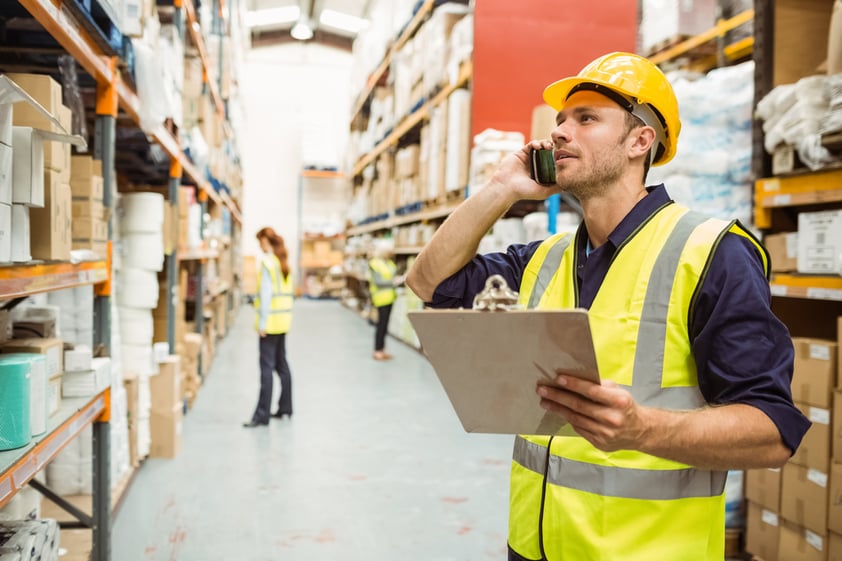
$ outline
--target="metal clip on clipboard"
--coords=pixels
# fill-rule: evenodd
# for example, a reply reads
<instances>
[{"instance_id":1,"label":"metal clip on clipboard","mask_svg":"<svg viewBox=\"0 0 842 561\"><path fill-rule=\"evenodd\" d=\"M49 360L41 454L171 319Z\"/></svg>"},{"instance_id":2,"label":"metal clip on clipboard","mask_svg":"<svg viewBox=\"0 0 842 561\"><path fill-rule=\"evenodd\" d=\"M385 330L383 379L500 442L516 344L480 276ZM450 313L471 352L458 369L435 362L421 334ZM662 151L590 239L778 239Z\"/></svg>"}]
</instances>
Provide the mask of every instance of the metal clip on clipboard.
<instances>
[{"instance_id":1,"label":"metal clip on clipboard","mask_svg":"<svg viewBox=\"0 0 842 561\"><path fill-rule=\"evenodd\" d=\"M518 309L522 309L522 307L518 302L518 293L510 288L503 277L499 273L489 277L486 282L484 289L476 295L473 302L472 309L476 311L506 311Z\"/></svg>"}]
</instances>

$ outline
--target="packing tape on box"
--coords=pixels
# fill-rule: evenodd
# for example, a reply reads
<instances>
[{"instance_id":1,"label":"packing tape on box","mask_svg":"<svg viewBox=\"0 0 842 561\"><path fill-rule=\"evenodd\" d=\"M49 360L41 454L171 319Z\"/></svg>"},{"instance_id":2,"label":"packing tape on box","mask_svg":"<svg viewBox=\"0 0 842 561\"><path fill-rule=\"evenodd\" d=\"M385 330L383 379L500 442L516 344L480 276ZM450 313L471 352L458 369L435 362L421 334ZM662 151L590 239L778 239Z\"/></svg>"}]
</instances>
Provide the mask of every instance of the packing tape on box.
<instances>
[{"instance_id":1,"label":"packing tape on box","mask_svg":"<svg viewBox=\"0 0 842 561\"><path fill-rule=\"evenodd\" d=\"M123 194L120 198L120 217L119 221L121 233L160 233L164 220L164 207L165 201L162 194L144 192L142 193L131 193Z\"/></svg>"},{"instance_id":2,"label":"packing tape on box","mask_svg":"<svg viewBox=\"0 0 842 561\"><path fill-rule=\"evenodd\" d=\"M18 354L0 355L0 450L9 450L24 446L30 442L31 438L30 409L31 391L30 373L31 369L30 362L26 355Z\"/></svg>"}]
</instances>

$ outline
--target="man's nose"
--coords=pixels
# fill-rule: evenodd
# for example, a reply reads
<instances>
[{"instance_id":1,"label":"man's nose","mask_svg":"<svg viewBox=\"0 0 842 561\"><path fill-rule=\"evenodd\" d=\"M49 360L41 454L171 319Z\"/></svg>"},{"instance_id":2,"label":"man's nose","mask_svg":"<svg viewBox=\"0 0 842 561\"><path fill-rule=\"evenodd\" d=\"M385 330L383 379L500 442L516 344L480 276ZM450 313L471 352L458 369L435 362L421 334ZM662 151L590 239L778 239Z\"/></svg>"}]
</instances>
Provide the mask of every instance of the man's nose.
<instances>
[{"instance_id":1,"label":"man's nose","mask_svg":"<svg viewBox=\"0 0 842 561\"><path fill-rule=\"evenodd\" d=\"M556 146L562 143L567 143L571 140L570 131L570 127L564 121L555 127L551 132L551 138Z\"/></svg>"}]
</instances>

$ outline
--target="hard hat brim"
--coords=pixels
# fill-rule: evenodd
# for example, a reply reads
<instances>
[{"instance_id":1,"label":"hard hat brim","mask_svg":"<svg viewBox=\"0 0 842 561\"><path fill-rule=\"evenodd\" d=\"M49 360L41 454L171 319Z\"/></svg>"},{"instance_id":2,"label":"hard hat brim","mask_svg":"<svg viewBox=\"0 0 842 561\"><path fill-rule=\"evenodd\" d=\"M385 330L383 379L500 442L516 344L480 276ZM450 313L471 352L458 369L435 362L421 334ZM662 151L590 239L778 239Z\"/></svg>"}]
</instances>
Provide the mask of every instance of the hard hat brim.
<instances>
[{"instance_id":1,"label":"hard hat brim","mask_svg":"<svg viewBox=\"0 0 842 561\"><path fill-rule=\"evenodd\" d=\"M557 81L549 85L544 89L543 98L545 102L557 111L561 110L565 104L570 91L578 84L586 82L593 82L592 80L588 80L577 77L569 77Z\"/></svg>"}]
</instances>

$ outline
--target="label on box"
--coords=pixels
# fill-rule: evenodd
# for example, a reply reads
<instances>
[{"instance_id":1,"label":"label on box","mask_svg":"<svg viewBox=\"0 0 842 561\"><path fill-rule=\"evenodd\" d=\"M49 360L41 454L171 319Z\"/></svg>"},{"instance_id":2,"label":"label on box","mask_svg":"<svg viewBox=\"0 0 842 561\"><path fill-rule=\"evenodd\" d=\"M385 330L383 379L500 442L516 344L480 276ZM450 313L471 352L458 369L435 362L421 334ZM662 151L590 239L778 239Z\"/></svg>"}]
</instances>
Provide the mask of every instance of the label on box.
<instances>
[{"instance_id":1,"label":"label on box","mask_svg":"<svg viewBox=\"0 0 842 561\"><path fill-rule=\"evenodd\" d=\"M783 195L777 195L772 198L772 206L786 206L790 205L791 201L791 195L787 194Z\"/></svg>"},{"instance_id":2,"label":"label on box","mask_svg":"<svg viewBox=\"0 0 842 561\"><path fill-rule=\"evenodd\" d=\"M830 361L830 349L828 346L815 344L811 344L809 350L809 355L811 359Z\"/></svg>"},{"instance_id":3,"label":"label on box","mask_svg":"<svg viewBox=\"0 0 842 561\"><path fill-rule=\"evenodd\" d=\"M785 285L771 284L770 287L770 292L772 296L784 297L788 294L787 286Z\"/></svg>"},{"instance_id":4,"label":"label on box","mask_svg":"<svg viewBox=\"0 0 842 561\"><path fill-rule=\"evenodd\" d=\"M780 179L768 179L760 181L763 191L767 192L776 191L780 190Z\"/></svg>"},{"instance_id":5,"label":"label on box","mask_svg":"<svg viewBox=\"0 0 842 561\"><path fill-rule=\"evenodd\" d=\"M772 526L779 526L779 519L777 514L771 511L763 509L761 514L761 518L762 522Z\"/></svg>"},{"instance_id":6,"label":"label on box","mask_svg":"<svg viewBox=\"0 0 842 561\"><path fill-rule=\"evenodd\" d=\"M823 537L809 530L805 530L805 538L808 544L819 551L823 551Z\"/></svg>"},{"instance_id":7,"label":"label on box","mask_svg":"<svg viewBox=\"0 0 842 561\"><path fill-rule=\"evenodd\" d=\"M807 289L807 297L812 299L831 300L842 301L842 290L825 288L818 288L812 287Z\"/></svg>"},{"instance_id":8,"label":"label on box","mask_svg":"<svg viewBox=\"0 0 842 561\"><path fill-rule=\"evenodd\" d=\"M824 488L828 487L827 486L828 480L828 476L827 474L814 469L809 469L807 475L808 480Z\"/></svg>"},{"instance_id":9,"label":"label on box","mask_svg":"<svg viewBox=\"0 0 842 561\"><path fill-rule=\"evenodd\" d=\"M812 422L826 425L830 425L830 418L831 414L830 410L814 407L809 407L809 418Z\"/></svg>"}]
</instances>

